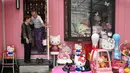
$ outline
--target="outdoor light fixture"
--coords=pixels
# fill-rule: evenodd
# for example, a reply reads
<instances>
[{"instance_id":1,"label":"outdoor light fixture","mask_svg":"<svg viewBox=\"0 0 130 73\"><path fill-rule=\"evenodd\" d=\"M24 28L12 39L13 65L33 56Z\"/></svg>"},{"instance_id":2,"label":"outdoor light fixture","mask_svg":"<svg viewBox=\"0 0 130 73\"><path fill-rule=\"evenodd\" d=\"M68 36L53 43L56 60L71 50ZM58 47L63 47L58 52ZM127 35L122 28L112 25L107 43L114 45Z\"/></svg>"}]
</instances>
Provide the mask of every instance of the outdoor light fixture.
<instances>
[{"instance_id":1,"label":"outdoor light fixture","mask_svg":"<svg viewBox=\"0 0 130 73\"><path fill-rule=\"evenodd\" d=\"M19 9L20 9L20 0L16 0L16 8Z\"/></svg>"}]
</instances>

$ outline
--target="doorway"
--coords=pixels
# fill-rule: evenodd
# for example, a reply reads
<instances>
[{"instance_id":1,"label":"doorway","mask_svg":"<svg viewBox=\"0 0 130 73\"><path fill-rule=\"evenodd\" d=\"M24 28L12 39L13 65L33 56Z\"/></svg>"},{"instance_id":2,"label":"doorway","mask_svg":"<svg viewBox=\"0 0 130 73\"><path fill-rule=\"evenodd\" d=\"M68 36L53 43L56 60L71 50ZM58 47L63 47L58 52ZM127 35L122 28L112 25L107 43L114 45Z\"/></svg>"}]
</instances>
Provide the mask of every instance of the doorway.
<instances>
[{"instance_id":1,"label":"doorway","mask_svg":"<svg viewBox=\"0 0 130 73\"><path fill-rule=\"evenodd\" d=\"M36 10L38 14L39 15L40 15L45 24L47 21L47 1L45 0L24 0L23 7L23 9L24 13L23 11L24 15L23 13L24 16L29 15L31 15L31 10L36 9ZM43 54L41 55L46 54L47 54L47 45L44 45L43 48L44 52L40 53L39 54L36 46L34 33L34 29L32 29L32 38L33 36L32 47L31 53L32 55L36 55ZM46 34L47 36L47 31L45 31L43 36L43 40L47 39Z\"/></svg>"}]
</instances>

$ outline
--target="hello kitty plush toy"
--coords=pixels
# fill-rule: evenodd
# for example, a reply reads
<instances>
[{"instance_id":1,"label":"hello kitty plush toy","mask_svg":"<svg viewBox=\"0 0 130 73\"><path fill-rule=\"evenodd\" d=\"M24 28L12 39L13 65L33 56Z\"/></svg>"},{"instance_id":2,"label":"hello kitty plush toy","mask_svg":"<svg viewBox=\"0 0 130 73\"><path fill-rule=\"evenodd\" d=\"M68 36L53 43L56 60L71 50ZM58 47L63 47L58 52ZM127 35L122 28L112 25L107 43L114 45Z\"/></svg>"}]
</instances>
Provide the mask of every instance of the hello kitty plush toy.
<instances>
[{"instance_id":1,"label":"hello kitty plush toy","mask_svg":"<svg viewBox=\"0 0 130 73\"><path fill-rule=\"evenodd\" d=\"M107 38L103 38L103 36L100 40L100 48L107 49L105 50L112 51L114 49L115 45L115 40L112 38L110 38L112 35L111 31L110 33L109 31L107 36L109 36Z\"/></svg>"},{"instance_id":2,"label":"hello kitty plush toy","mask_svg":"<svg viewBox=\"0 0 130 73\"><path fill-rule=\"evenodd\" d=\"M7 56L9 57L13 56L14 52L14 50L15 50L13 46L7 46Z\"/></svg>"},{"instance_id":3,"label":"hello kitty plush toy","mask_svg":"<svg viewBox=\"0 0 130 73\"><path fill-rule=\"evenodd\" d=\"M50 48L50 52L59 52L60 47L61 49L60 45L61 41L60 43L60 35L56 36L52 36L51 34L50 39L50 45L51 43Z\"/></svg>"},{"instance_id":4,"label":"hello kitty plush toy","mask_svg":"<svg viewBox=\"0 0 130 73\"><path fill-rule=\"evenodd\" d=\"M85 56L75 56L74 61L76 67L75 70L79 72L81 72L85 70L84 65L85 67L86 61Z\"/></svg>"},{"instance_id":5,"label":"hello kitty plush toy","mask_svg":"<svg viewBox=\"0 0 130 73\"><path fill-rule=\"evenodd\" d=\"M80 56L82 52L82 44L75 44L74 47L75 55Z\"/></svg>"}]
</instances>

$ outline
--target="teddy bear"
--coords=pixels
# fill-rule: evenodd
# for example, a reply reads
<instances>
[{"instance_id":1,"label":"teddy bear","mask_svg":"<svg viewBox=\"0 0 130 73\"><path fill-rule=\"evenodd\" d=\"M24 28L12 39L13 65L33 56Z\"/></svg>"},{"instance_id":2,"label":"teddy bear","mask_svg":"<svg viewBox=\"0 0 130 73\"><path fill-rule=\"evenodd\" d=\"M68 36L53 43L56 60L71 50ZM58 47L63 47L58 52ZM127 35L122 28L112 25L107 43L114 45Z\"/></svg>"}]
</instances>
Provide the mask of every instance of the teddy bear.
<instances>
[{"instance_id":1,"label":"teddy bear","mask_svg":"<svg viewBox=\"0 0 130 73\"><path fill-rule=\"evenodd\" d=\"M51 34L50 39L50 51L53 52L59 52L59 50L61 47L60 46L61 40L60 39L60 35L56 36L52 36Z\"/></svg>"}]
</instances>

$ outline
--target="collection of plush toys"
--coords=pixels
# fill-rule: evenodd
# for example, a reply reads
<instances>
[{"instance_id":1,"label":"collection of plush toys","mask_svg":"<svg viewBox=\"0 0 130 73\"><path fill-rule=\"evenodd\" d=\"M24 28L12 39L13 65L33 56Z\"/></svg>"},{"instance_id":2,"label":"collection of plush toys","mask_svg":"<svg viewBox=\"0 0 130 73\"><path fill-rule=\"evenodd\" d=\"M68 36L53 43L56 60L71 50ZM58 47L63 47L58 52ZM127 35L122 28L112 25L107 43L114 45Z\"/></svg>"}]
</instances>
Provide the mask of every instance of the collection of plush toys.
<instances>
[{"instance_id":1,"label":"collection of plush toys","mask_svg":"<svg viewBox=\"0 0 130 73\"><path fill-rule=\"evenodd\" d=\"M62 68L64 72L65 71L76 71L80 72L89 71L91 70L89 61L85 54L83 45L80 43L78 43L74 44L74 48L72 49L73 48L69 46L65 43L61 43L59 34L58 36L51 36L50 39L50 51L53 52L59 52L59 54L57 56L57 63L66 65ZM107 50L111 52L113 49L113 59L118 61L119 60L121 60L121 56L123 60L129 65L126 66L128 67L123 70L126 72L130 72L130 60L129 55L130 57L130 52L127 51L130 51L130 47L128 44L126 47L126 42L122 48L124 49L119 50L119 45L120 35L118 34L114 34L113 37L111 32L107 32L109 33L107 35L106 32L102 31L101 34L100 42L99 47L100 47ZM99 67L103 68L107 67L105 62L108 60L103 56L100 56L98 59ZM8 54L11 54L11 52L8 52ZM114 63L112 63L113 65L111 66L114 66ZM123 56L120 55L123 54ZM8 48L10 48L9 46ZM113 60L112 62L114 62ZM116 62L115 64L117 64Z\"/></svg>"},{"instance_id":2,"label":"collection of plush toys","mask_svg":"<svg viewBox=\"0 0 130 73\"><path fill-rule=\"evenodd\" d=\"M86 71L92 70L90 68L89 60L86 59L85 54L83 51L83 45L78 43L74 45L73 53L74 53L72 57L72 50L70 46L69 46L65 43L61 44L60 40L60 36L59 35L57 36L50 36L50 52L59 52L59 54L57 56L57 63L61 64L65 64L65 67L64 65L63 70L68 70L69 69L77 71L83 71L81 72ZM70 66L70 64L71 64L74 63L75 66L71 66L73 65Z\"/></svg>"}]
</instances>

